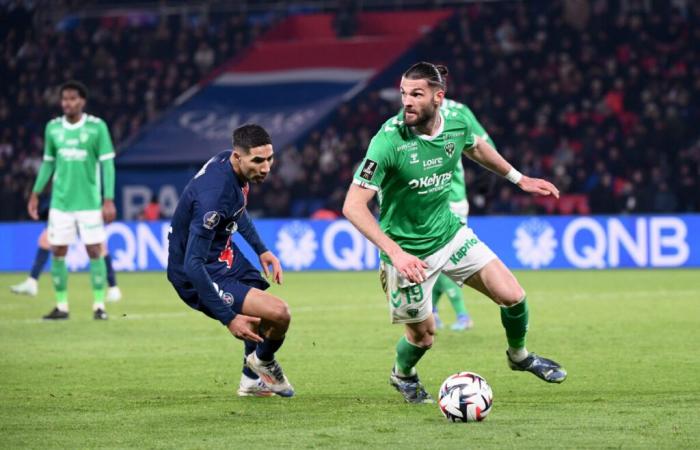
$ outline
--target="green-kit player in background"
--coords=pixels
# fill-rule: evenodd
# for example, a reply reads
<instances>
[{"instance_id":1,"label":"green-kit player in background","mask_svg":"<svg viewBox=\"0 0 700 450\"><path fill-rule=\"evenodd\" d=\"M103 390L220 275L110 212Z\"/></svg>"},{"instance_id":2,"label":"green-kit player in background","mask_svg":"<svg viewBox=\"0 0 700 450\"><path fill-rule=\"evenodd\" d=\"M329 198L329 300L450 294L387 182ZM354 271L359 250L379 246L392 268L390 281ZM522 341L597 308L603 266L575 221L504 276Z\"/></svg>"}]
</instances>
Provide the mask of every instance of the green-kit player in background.
<instances>
[{"instance_id":1,"label":"green-kit player in background","mask_svg":"<svg viewBox=\"0 0 700 450\"><path fill-rule=\"evenodd\" d=\"M411 403L433 402L419 381L415 365L432 345L435 328L431 297L433 287L440 273L444 273L460 285L465 283L492 299L498 305L508 344L507 361L511 369L531 372L547 382L560 383L566 378L566 371L557 363L528 351L525 342L528 325L528 307L525 292L511 272L483 242L450 211L448 200L452 176L462 153L491 171L505 177L528 193L559 196L559 192L550 182L521 175L491 145L476 134L474 122L462 104L448 104L441 110L445 95L447 68L423 62L414 65L403 74L400 88L404 112L387 121L371 141L365 158L358 168L348 192L343 209L345 216L380 249L381 280L388 299L392 322L405 324L405 334L397 343L395 363L390 376L390 383ZM378 192L381 220L377 224L367 205Z\"/></svg>"},{"instance_id":2,"label":"green-kit player in background","mask_svg":"<svg viewBox=\"0 0 700 450\"><path fill-rule=\"evenodd\" d=\"M473 328L473 321L466 307L461 287L445 274L440 274L432 291L433 315L438 329L444 328L438 314L438 303L443 293L447 296L455 312L457 320L450 328L455 331L461 331ZM456 165L452 175L452 182L448 198L450 208L453 213L466 224L469 210L462 160L460 159ZM457 108L464 108L465 112L472 121L475 134L485 140L495 149L495 144L483 127L478 121L471 110L466 106L445 98L441 108L447 110Z\"/></svg>"},{"instance_id":3,"label":"green-kit player in background","mask_svg":"<svg viewBox=\"0 0 700 450\"><path fill-rule=\"evenodd\" d=\"M104 303L105 299L106 268L102 253L102 245L106 240L104 224L114 220L116 211L113 200L115 179L114 159L115 153L107 126L103 120L83 112L87 97L87 90L83 84L75 81L69 81L60 87L61 105L64 115L48 122L45 132L44 155L28 204L29 216L38 221L38 196L52 177L52 194L48 220L48 240L52 248L53 258L51 272L56 298L56 307L43 318L47 320L69 319L67 282L68 274L65 259L69 245L74 242L78 232L90 258L90 275L93 293L93 317L97 320L107 320Z\"/></svg>"}]
</instances>

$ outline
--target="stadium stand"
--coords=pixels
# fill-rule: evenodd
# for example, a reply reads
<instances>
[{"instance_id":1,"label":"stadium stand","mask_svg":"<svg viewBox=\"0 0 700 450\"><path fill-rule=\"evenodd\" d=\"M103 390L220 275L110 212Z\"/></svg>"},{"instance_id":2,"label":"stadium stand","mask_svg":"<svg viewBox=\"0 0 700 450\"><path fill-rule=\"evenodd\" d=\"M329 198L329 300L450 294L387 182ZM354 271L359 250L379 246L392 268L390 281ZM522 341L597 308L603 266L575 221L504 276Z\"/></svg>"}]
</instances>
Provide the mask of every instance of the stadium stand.
<instances>
[{"instance_id":1,"label":"stadium stand","mask_svg":"<svg viewBox=\"0 0 700 450\"><path fill-rule=\"evenodd\" d=\"M4 67L0 89L0 181L2 187L0 220L26 219L25 202L41 160L44 126L48 120L60 114L57 86L69 79L80 79L91 89L88 110L100 115L109 125L115 144L120 144L171 105L181 95L210 73L212 69L236 55L262 32L264 24L251 22L245 15L208 15L206 22L197 16L193 17L174 15L164 17L151 13L115 15L84 19L65 20L53 25L36 16L37 11L22 3L12 4L4 3L0 7L0 23L7 24L0 29L0 49Z\"/></svg>"},{"instance_id":2,"label":"stadium stand","mask_svg":"<svg viewBox=\"0 0 700 450\"><path fill-rule=\"evenodd\" d=\"M688 212L700 210L697 180L700 176L700 137L694 124L700 120L700 63L697 46L691 45L700 38L700 7L673 3L654 3L654 10L644 2L597 2L529 2L506 4L476 4L460 8L452 20L444 22L421 42L417 58L445 64L452 69L449 96L470 105L508 159L527 173L552 179L566 195L560 200L520 196L512 186L470 164L465 164L473 214L553 213ZM282 162L292 165L276 185L264 187L268 192L284 187L293 193L286 209L273 195L266 195L267 208L281 215L308 215L321 206L337 210L352 173L345 161L358 162L377 126L399 106L375 90L340 106L330 125L311 133L308 138L284 154Z\"/></svg>"},{"instance_id":3,"label":"stadium stand","mask_svg":"<svg viewBox=\"0 0 700 450\"><path fill-rule=\"evenodd\" d=\"M522 197L511 187L468 163L466 172L473 214L534 213L692 212L700 210L697 180L700 173L700 136L693 124L700 123L700 60L695 42L700 42L700 5L694 2L616 2L600 0L575 2L529 2L479 3L461 7L416 45L411 57L445 63L451 70L449 96L470 105L506 156L524 173L551 178L567 195L560 202ZM261 25L251 24L241 15L214 17L205 23L147 16L139 18L139 27L119 19L100 18L61 24L61 28L39 26L33 12L1 6L3 24L0 47L5 63L0 90L0 183L2 187L0 220L25 219L24 202L41 157L43 124L56 113L56 87L67 78L81 78L91 89L91 108L108 121L116 144L123 143L170 106L178 97L261 35ZM396 98L386 94L396 87L396 76L372 84L352 99L335 106L331 116L279 150L277 176L255 193L263 198L263 207L254 213L266 216L331 216L337 213L354 167L380 123L397 109ZM367 33L357 21L356 11L348 11L333 18L331 31L344 40L361 40Z\"/></svg>"}]
</instances>

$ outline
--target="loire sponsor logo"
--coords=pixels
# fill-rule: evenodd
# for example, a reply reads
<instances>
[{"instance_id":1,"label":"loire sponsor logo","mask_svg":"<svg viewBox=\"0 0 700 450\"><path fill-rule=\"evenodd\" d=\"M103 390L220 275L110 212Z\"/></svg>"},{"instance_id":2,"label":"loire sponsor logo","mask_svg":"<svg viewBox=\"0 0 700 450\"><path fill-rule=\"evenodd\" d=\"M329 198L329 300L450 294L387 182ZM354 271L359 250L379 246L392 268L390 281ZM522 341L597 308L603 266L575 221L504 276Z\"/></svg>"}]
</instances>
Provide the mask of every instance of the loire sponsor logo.
<instances>
[{"instance_id":1,"label":"loire sponsor logo","mask_svg":"<svg viewBox=\"0 0 700 450\"><path fill-rule=\"evenodd\" d=\"M441 157L436 157L438 158L434 158L423 161L423 168L425 169L429 169L440 166L443 164L443 158Z\"/></svg>"},{"instance_id":2,"label":"loire sponsor logo","mask_svg":"<svg viewBox=\"0 0 700 450\"><path fill-rule=\"evenodd\" d=\"M555 237L555 230L548 222L534 218L521 223L515 230L515 237L513 245L516 250L516 257L523 265L535 269L548 266L553 261L558 243Z\"/></svg>"}]
</instances>

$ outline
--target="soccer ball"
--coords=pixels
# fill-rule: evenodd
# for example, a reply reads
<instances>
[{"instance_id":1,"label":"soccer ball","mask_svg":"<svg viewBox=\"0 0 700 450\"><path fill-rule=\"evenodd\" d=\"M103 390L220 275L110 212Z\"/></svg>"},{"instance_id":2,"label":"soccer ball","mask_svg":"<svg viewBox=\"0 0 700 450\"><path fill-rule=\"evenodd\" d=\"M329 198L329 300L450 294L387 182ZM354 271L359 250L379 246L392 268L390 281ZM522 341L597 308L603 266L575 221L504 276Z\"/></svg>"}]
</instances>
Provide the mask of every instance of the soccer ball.
<instances>
[{"instance_id":1,"label":"soccer ball","mask_svg":"<svg viewBox=\"0 0 700 450\"><path fill-rule=\"evenodd\" d=\"M440 387L439 396L439 406L443 415L454 422L458 421L465 422L483 421L491 410L493 403L493 394L491 388L484 378L477 374L472 372L460 372L447 378Z\"/></svg>"}]
</instances>

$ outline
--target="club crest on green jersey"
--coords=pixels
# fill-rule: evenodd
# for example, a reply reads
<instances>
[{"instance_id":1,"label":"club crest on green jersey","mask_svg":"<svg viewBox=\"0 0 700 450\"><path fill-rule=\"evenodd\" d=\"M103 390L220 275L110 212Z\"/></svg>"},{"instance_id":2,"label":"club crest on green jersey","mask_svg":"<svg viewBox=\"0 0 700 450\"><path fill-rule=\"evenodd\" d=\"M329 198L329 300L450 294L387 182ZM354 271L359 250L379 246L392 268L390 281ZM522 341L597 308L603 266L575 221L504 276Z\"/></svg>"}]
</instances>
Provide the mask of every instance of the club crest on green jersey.
<instances>
[{"instance_id":1,"label":"club crest on green jersey","mask_svg":"<svg viewBox=\"0 0 700 450\"><path fill-rule=\"evenodd\" d=\"M454 155L455 147L455 143L453 142L449 142L445 144L444 149L448 157L452 157L453 153Z\"/></svg>"}]
</instances>

